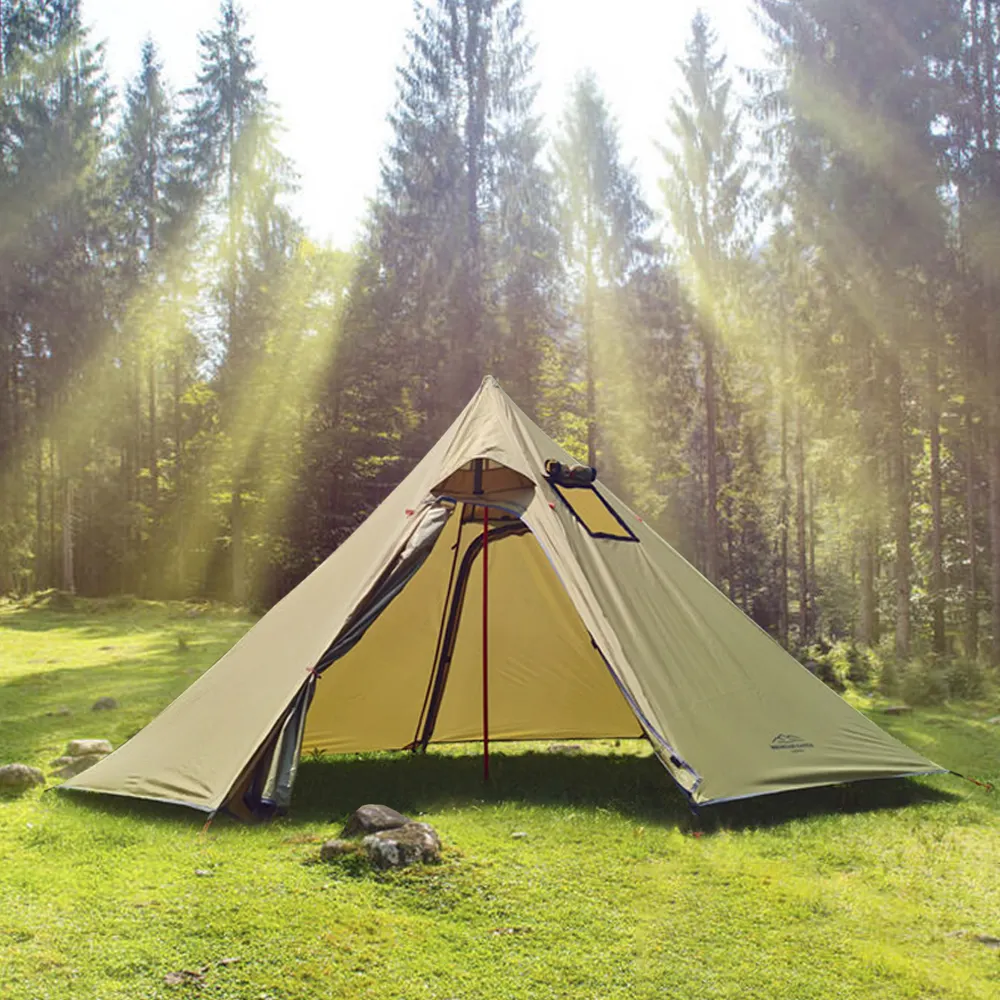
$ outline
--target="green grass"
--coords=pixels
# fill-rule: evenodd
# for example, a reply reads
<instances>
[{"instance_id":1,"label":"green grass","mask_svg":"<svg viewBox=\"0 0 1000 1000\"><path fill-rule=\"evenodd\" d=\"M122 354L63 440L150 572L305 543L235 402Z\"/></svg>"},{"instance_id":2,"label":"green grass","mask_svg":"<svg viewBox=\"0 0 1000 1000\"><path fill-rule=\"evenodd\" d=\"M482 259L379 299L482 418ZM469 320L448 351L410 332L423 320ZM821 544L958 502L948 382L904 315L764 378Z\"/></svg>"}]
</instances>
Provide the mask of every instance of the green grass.
<instances>
[{"instance_id":1,"label":"green grass","mask_svg":"<svg viewBox=\"0 0 1000 1000\"><path fill-rule=\"evenodd\" d=\"M1000 996L1000 953L974 941L974 934L1000 935L1000 811L996 798L948 776L777 796L705 811L696 819L644 745L601 743L580 757L553 756L537 745L511 746L494 756L494 780L484 789L475 748L452 748L423 757L380 755L304 762L291 816L255 828L220 819L205 833L195 812L41 791L0 803L0 999L9 1000L184 997L292 1000L296 998L748 998L800 1000L839 998L995 998ZM0 606L0 758L44 766L75 736L124 740L204 670L249 625L249 619L218 610L190 619L180 606L90 604L80 611ZM385 802L435 824L447 845L442 865L378 874L354 859L313 864L320 840L335 834L348 811L365 801ZM997 780L1000 729L984 722L1000 705L956 705L878 720L916 748L958 771ZM167 985L167 973L206 968L203 985ZM92 714L90 704L104 694L119 699L118 711Z\"/></svg>"}]
</instances>

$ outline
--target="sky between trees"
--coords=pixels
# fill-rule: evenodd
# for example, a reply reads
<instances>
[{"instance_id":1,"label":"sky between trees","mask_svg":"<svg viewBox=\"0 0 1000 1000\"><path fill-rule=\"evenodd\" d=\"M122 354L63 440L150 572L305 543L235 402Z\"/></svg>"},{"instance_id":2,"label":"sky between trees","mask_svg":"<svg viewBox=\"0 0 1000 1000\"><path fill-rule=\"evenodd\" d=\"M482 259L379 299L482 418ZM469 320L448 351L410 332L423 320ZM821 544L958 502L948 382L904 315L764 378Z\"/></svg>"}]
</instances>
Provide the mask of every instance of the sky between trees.
<instances>
[{"instance_id":1,"label":"sky between trees","mask_svg":"<svg viewBox=\"0 0 1000 1000\"><path fill-rule=\"evenodd\" d=\"M347 249L357 234L367 200L376 194L379 161L392 135L387 120L396 96L395 68L405 52L406 33L415 27L414 0L374 0L365 4L339 0L297 0L292 4L250 0L243 4L261 68L286 129L281 145L300 174L300 189L292 201L312 237ZM697 0L620 0L525 0L525 22L538 47L534 70L539 87L537 108L552 129L562 112L575 75L589 68L595 72L621 129L623 157L634 162L647 197L653 198L662 173L661 159L653 141L664 133L670 96L681 81L675 60L680 57ZM176 90L188 85L197 69L197 33L210 27L215 11L205 0L86 0L82 12L95 40L104 40L109 81L119 88L138 71L140 46L147 36L155 39L163 58L165 78ZM704 0L700 5L713 20L734 67L761 67L764 43L746 0Z\"/></svg>"}]
</instances>

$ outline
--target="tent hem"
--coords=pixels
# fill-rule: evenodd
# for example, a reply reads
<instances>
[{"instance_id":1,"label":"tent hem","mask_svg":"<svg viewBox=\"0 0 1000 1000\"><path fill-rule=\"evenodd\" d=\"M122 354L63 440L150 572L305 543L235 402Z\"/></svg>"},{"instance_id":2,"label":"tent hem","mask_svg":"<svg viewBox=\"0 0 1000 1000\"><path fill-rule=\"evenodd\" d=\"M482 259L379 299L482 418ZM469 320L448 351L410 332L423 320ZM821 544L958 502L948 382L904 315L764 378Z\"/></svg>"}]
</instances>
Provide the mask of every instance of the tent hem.
<instances>
[{"instance_id":1,"label":"tent hem","mask_svg":"<svg viewBox=\"0 0 1000 1000\"><path fill-rule=\"evenodd\" d=\"M158 796L142 795L118 790L98 789L81 786L73 786L59 785L54 786L54 790L60 792L78 792L101 795L110 795L142 801L158 802L164 804L184 807L207 813L216 813L222 806L216 806L202 805L187 801L167 798Z\"/></svg>"},{"instance_id":2,"label":"tent hem","mask_svg":"<svg viewBox=\"0 0 1000 1000\"><path fill-rule=\"evenodd\" d=\"M841 784L854 784L867 781L887 780L897 778L906 778L937 774L946 774L951 773L947 768L936 767L932 769L847 779L838 782L822 781L799 784L785 788L777 788L751 792L745 794L697 801L692 800L697 807L719 805L748 799L789 792L803 791L810 788L831 787Z\"/></svg>"}]
</instances>

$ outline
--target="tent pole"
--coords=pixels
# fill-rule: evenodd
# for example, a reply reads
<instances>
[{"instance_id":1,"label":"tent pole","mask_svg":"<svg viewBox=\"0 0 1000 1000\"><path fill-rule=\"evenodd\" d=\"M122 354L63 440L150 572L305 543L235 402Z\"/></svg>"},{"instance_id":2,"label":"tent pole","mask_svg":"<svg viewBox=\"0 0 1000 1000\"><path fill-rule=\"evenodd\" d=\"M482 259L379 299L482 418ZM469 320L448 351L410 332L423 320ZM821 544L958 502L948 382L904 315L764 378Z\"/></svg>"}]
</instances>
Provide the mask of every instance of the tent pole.
<instances>
[{"instance_id":1,"label":"tent pole","mask_svg":"<svg viewBox=\"0 0 1000 1000\"><path fill-rule=\"evenodd\" d=\"M488 692L488 546L489 524L488 505L484 504L483 509L483 573L482 590L483 594L482 619L482 670L483 674L482 683L483 705L483 782L489 782L489 715Z\"/></svg>"}]
</instances>

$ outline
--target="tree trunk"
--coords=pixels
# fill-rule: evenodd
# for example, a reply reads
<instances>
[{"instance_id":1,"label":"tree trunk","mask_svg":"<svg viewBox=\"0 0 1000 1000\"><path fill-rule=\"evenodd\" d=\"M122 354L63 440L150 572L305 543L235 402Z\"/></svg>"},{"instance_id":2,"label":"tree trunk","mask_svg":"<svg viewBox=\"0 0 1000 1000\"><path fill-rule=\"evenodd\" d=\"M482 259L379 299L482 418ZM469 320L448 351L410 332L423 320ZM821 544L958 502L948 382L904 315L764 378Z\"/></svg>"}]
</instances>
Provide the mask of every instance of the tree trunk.
<instances>
[{"instance_id":1,"label":"tree trunk","mask_svg":"<svg viewBox=\"0 0 1000 1000\"><path fill-rule=\"evenodd\" d=\"M75 593L74 548L74 482L68 475L64 481L63 487L62 546L62 589L70 593Z\"/></svg>"},{"instance_id":2,"label":"tree trunk","mask_svg":"<svg viewBox=\"0 0 1000 1000\"><path fill-rule=\"evenodd\" d=\"M716 400L714 333L703 326L705 412L706 416L706 453L705 460L707 491L706 546L705 575L714 584L718 585L718 520L717 497L718 492L717 465Z\"/></svg>"},{"instance_id":3,"label":"tree trunk","mask_svg":"<svg viewBox=\"0 0 1000 1000\"><path fill-rule=\"evenodd\" d=\"M129 507L127 521L131 557L128 569L128 592L135 594L139 592L142 573L142 539L143 535L141 506L142 502L141 487L143 410L142 405L142 358L138 355L132 365L131 407L132 411L129 475Z\"/></svg>"},{"instance_id":4,"label":"tree trunk","mask_svg":"<svg viewBox=\"0 0 1000 1000\"><path fill-rule=\"evenodd\" d=\"M816 591L816 528L815 511L816 507L815 488L815 478L809 478L808 497L809 513L808 517L809 529L809 562L808 571L810 583L809 590L809 612L808 623L810 637L817 634L818 625Z\"/></svg>"},{"instance_id":5,"label":"tree trunk","mask_svg":"<svg viewBox=\"0 0 1000 1000\"><path fill-rule=\"evenodd\" d=\"M48 450L49 468L48 484L49 488L48 519L48 565L47 586L54 586L59 578L58 567L58 559L56 543L56 526L59 515L57 509L57 478L56 461L54 445L50 438Z\"/></svg>"},{"instance_id":6,"label":"tree trunk","mask_svg":"<svg viewBox=\"0 0 1000 1000\"><path fill-rule=\"evenodd\" d=\"M158 516L159 498L159 483L158 452L159 444L157 422L157 377L158 357L157 344L154 340L150 345L150 355L147 376L148 388L149 443L150 501L151 513L154 523ZM157 167L157 155L155 143L151 141L149 147L147 186L147 228L148 238L147 249L150 266L154 265L158 248L158 235L156 207L158 203L158 196L156 179Z\"/></svg>"},{"instance_id":7,"label":"tree trunk","mask_svg":"<svg viewBox=\"0 0 1000 1000\"><path fill-rule=\"evenodd\" d=\"M909 657L910 645L911 556L909 484L910 480L909 459L906 443L902 372L899 356L891 353L889 363L889 396L892 413L891 433L893 437L892 446L894 509L896 619L895 638L895 650L897 657L904 660Z\"/></svg>"},{"instance_id":8,"label":"tree trunk","mask_svg":"<svg viewBox=\"0 0 1000 1000\"><path fill-rule=\"evenodd\" d=\"M875 506L878 483L877 468L877 415L874 403L875 368L871 342L864 344L864 363L859 391L859 406L862 429L861 492L860 500L862 507L859 544L860 604L859 614L858 639L863 646L872 646L879 641L875 585L877 544L877 516Z\"/></svg>"},{"instance_id":9,"label":"tree trunk","mask_svg":"<svg viewBox=\"0 0 1000 1000\"><path fill-rule=\"evenodd\" d=\"M796 511L799 585L799 645L805 647L809 644L808 610L809 588L806 540L805 454L803 416L801 401L796 407Z\"/></svg>"},{"instance_id":10,"label":"tree trunk","mask_svg":"<svg viewBox=\"0 0 1000 1000\"><path fill-rule=\"evenodd\" d=\"M988 513L990 548L991 635L990 662L993 666L1000 665L1000 404L997 387L1000 368L997 338L993 330L986 329L986 358L985 373L982 383L986 414L986 439L989 506ZM988 317L994 310L994 295L988 294L986 300Z\"/></svg>"},{"instance_id":11,"label":"tree trunk","mask_svg":"<svg viewBox=\"0 0 1000 1000\"><path fill-rule=\"evenodd\" d=\"M788 564L789 506L788 452L787 358L787 335L782 322L781 353L780 452L779 564L779 642L788 649L789 639Z\"/></svg>"},{"instance_id":12,"label":"tree trunk","mask_svg":"<svg viewBox=\"0 0 1000 1000\"><path fill-rule=\"evenodd\" d=\"M246 575L244 537L244 508L242 494L242 487L237 482L234 486L231 508L231 534L232 598L234 603L238 605L244 604L246 600Z\"/></svg>"},{"instance_id":13,"label":"tree trunk","mask_svg":"<svg viewBox=\"0 0 1000 1000\"><path fill-rule=\"evenodd\" d=\"M971 405L967 399L964 408L966 447L965 473L966 479L965 499L966 547L968 567L966 601L965 651L967 656L975 660L979 656L979 644L978 560L975 513L976 507L975 470L975 437Z\"/></svg>"},{"instance_id":14,"label":"tree trunk","mask_svg":"<svg viewBox=\"0 0 1000 1000\"><path fill-rule=\"evenodd\" d=\"M159 500L158 437L157 420L157 367L155 357L149 362L148 375L148 410L149 432L149 461L150 483L150 513L154 523L157 517Z\"/></svg>"},{"instance_id":15,"label":"tree trunk","mask_svg":"<svg viewBox=\"0 0 1000 1000\"><path fill-rule=\"evenodd\" d=\"M989 491L989 521L991 572L991 665L1000 665L1000 421L998 421L997 396L995 385L997 354L994 339L991 335L988 339L989 362L987 366L989 419L987 438Z\"/></svg>"},{"instance_id":16,"label":"tree trunk","mask_svg":"<svg viewBox=\"0 0 1000 1000\"><path fill-rule=\"evenodd\" d=\"M44 501L45 480L44 475L44 441L39 433L35 451L35 530L34 565L34 589L43 589L45 577L44 569L45 565L45 534ZM36 417L39 416L36 400Z\"/></svg>"},{"instance_id":17,"label":"tree trunk","mask_svg":"<svg viewBox=\"0 0 1000 1000\"><path fill-rule=\"evenodd\" d=\"M586 380L587 464L591 467L597 467L597 427L596 404L594 325L595 321L594 286L595 282L591 248L587 249L583 310Z\"/></svg>"},{"instance_id":18,"label":"tree trunk","mask_svg":"<svg viewBox=\"0 0 1000 1000\"><path fill-rule=\"evenodd\" d=\"M733 549L734 551L732 524L733 526L733 509L731 497L727 497L725 503L726 514L725 523L725 554L726 562L725 571L727 583L727 592L730 600L740 606L740 596L737 585L737 579L735 571Z\"/></svg>"},{"instance_id":19,"label":"tree trunk","mask_svg":"<svg viewBox=\"0 0 1000 1000\"><path fill-rule=\"evenodd\" d=\"M479 205L478 199L481 168L482 144L485 137L486 117L485 97L486 83L486 62L481 19L482 11L478 0L465 3L467 19L464 58L466 97L465 141L466 145L467 203L466 322L459 336L465 340L456 356L460 361L457 405L462 405L475 389L479 353L483 339L481 307L482 275Z\"/></svg>"},{"instance_id":20,"label":"tree trunk","mask_svg":"<svg viewBox=\"0 0 1000 1000\"><path fill-rule=\"evenodd\" d=\"M235 167L233 159L236 139L234 115L230 113L227 193L228 231L227 326L230 368L230 384L228 388L229 432L233 441L234 460L231 483L232 492L230 530L231 536L231 596L234 603L239 605L245 602L245 575L242 465L246 457L243 452L244 445L240 438L240 429L235 425L241 381L245 375L246 355L245 347L237 330L237 279L238 275L236 241Z\"/></svg>"},{"instance_id":21,"label":"tree trunk","mask_svg":"<svg viewBox=\"0 0 1000 1000\"><path fill-rule=\"evenodd\" d=\"M934 652L942 656L945 652L945 621L944 610L945 588L943 566L942 485L940 447L941 439L940 430L941 412L936 334L932 333L928 359L930 474L931 528L931 570L928 590L930 598L932 625L932 647Z\"/></svg>"},{"instance_id":22,"label":"tree trunk","mask_svg":"<svg viewBox=\"0 0 1000 1000\"><path fill-rule=\"evenodd\" d=\"M179 351L174 355L173 372L173 408L172 406L174 445L173 451L174 465L174 479L173 502L174 507L179 510L183 502L185 486L182 395L182 379L181 356ZM186 597L186 545L185 518L178 515L177 522L175 571L176 575L176 597Z\"/></svg>"}]
</instances>

